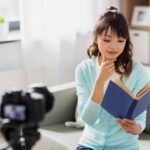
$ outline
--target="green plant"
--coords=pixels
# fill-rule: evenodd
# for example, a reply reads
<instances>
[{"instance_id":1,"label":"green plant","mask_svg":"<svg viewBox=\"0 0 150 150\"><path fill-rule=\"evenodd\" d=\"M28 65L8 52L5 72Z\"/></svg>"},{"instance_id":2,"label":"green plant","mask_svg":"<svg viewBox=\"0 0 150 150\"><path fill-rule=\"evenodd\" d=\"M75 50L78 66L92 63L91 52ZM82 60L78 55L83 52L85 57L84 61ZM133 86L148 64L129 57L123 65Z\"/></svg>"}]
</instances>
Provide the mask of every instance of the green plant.
<instances>
[{"instance_id":1,"label":"green plant","mask_svg":"<svg viewBox=\"0 0 150 150\"><path fill-rule=\"evenodd\" d=\"M0 23L6 22L5 21L4 17L0 16Z\"/></svg>"}]
</instances>

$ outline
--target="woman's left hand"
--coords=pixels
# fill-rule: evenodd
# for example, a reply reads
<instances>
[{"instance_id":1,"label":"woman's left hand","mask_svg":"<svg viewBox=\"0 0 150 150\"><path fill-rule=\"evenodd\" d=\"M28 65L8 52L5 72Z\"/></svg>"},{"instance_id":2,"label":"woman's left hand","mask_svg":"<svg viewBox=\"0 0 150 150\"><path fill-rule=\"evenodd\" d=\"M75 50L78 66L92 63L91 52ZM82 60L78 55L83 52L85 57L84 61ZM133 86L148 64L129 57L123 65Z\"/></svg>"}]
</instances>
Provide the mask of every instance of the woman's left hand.
<instances>
[{"instance_id":1,"label":"woman's left hand","mask_svg":"<svg viewBox=\"0 0 150 150\"><path fill-rule=\"evenodd\" d=\"M141 126L134 121L135 120L128 119L124 119L116 118L116 121L119 125L120 123L121 128L122 127L124 131L128 133L137 134L137 135L141 133Z\"/></svg>"}]
</instances>

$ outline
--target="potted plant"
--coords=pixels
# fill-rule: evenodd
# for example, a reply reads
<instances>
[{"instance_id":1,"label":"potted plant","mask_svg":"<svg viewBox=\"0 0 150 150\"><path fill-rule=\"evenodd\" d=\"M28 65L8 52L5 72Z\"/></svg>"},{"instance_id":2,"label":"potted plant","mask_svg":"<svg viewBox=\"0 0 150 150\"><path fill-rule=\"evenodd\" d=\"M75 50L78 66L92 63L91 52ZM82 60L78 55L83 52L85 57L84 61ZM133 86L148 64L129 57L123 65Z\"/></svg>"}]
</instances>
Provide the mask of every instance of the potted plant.
<instances>
[{"instance_id":1,"label":"potted plant","mask_svg":"<svg viewBox=\"0 0 150 150\"><path fill-rule=\"evenodd\" d=\"M3 18L5 17L0 16L0 38L2 36L6 36L8 33L8 22L5 22L7 21Z\"/></svg>"}]
</instances>

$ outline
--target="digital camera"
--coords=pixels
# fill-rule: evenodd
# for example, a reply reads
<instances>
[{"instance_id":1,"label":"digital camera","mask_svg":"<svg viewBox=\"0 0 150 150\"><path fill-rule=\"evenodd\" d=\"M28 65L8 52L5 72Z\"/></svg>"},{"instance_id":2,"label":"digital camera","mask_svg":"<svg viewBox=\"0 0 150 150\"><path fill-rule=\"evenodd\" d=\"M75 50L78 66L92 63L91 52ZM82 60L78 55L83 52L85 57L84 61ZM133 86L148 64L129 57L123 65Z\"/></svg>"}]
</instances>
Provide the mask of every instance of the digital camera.
<instances>
[{"instance_id":1,"label":"digital camera","mask_svg":"<svg viewBox=\"0 0 150 150\"><path fill-rule=\"evenodd\" d=\"M11 147L15 150L30 150L33 145L40 139L40 132L38 131L38 127L39 127L38 123L43 120L45 114L52 109L54 101L54 97L53 96L46 86L40 85L38 85L34 84L36 85L31 85L26 91L18 90L14 90L8 91L4 93L3 94L1 98L0 112L0 116L2 121L1 126L1 131L4 136L4 137L9 144L8 145L8 149L10 146Z\"/></svg>"},{"instance_id":2,"label":"digital camera","mask_svg":"<svg viewBox=\"0 0 150 150\"><path fill-rule=\"evenodd\" d=\"M43 119L46 111L45 110L45 100L43 95L35 92L28 92L24 93L20 91L13 91L8 93L8 92L4 94L2 98L1 111L1 118L6 118L10 120L10 122L18 123L22 123L26 124L31 123L37 123Z\"/></svg>"}]
</instances>

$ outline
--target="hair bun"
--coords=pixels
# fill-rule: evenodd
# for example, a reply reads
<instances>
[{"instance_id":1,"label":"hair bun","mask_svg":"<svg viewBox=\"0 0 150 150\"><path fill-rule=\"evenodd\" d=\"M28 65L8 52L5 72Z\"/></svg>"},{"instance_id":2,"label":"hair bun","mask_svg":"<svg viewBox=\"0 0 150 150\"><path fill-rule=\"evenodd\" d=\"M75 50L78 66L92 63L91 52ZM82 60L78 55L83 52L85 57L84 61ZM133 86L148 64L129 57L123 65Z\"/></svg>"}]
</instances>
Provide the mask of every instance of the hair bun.
<instances>
[{"instance_id":1,"label":"hair bun","mask_svg":"<svg viewBox=\"0 0 150 150\"><path fill-rule=\"evenodd\" d=\"M106 13L109 12L114 13L118 13L119 12L117 8L113 6L110 6L107 10L106 8Z\"/></svg>"},{"instance_id":2,"label":"hair bun","mask_svg":"<svg viewBox=\"0 0 150 150\"><path fill-rule=\"evenodd\" d=\"M113 10L118 11L118 9L116 7L112 6L111 6L106 10Z\"/></svg>"}]
</instances>

